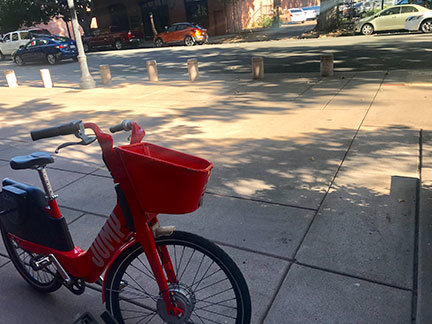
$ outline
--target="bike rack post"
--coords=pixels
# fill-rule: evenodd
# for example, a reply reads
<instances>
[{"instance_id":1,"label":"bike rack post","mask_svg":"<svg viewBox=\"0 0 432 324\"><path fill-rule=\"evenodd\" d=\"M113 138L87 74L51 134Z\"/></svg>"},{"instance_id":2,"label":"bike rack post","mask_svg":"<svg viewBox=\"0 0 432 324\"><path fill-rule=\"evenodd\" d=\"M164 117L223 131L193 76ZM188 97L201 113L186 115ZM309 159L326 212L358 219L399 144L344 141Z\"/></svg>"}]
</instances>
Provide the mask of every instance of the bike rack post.
<instances>
[{"instance_id":1,"label":"bike rack post","mask_svg":"<svg viewBox=\"0 0 432 324\"><path fill-rule=\"evenodd\" d=\"M43 84L45 88L53 88L53 83L49 69L40 69L40 72Z\"/></svg>"},{"instance_id":2,"label":"bike rack post","mask_svg":"<svg viewBox=\"0 0 432 324\"><path fill-rule=\"evenodd\" d=\"M194 81L198 79L199 78L198 61L197 59L189 59L187 62L189 77L190 81Z\"/></svg>"},{"instance_id":3,"label":"bike rack post","mask_svg":"<svg viewBox=\"0 0 432 324\"><path fill-rule=\"evenodd\" d=\"M154 82L159 81L157 68L157 64L156 60L151 60L146 62L147 66L149 81Z\"/></svg>"},{"instance_id":4,"label":"bike rack post","mask_svg":"<svg viewBox=\"0 0 432 324\"><path fill-rule=\"evenodd\" d=\"M112 80L111 81L111 77L110 66L108 65L100 65L99 68L100 70L101 80L104 85L110 85Z\"/></svg>"},{"instance_id":5,"label":"bike rack post","mask_svg":"<svg viewBox=\"0 0 432 324\"><path fill-rule=\"evenodd\" d=\"M4 72L6 80L7 81L8 87L18 87L17 80L14 70L7 70Z\"/></svg>"},{"instance_id":6,"label":"bike rack post","mask_svg":"<svg viewBox=\"0 0 432 324\"><path fill-rule=\"evenodd\" d=\"M334 72L333 70L334 68L334 59L333 54L323 54L324 55L321 55L320 70L320 74L324 77L333 76Z\"/></svg>"},{"instance_id":7,"label":"bike rack post","mask_svg":"<svg viewBox=\"0 0 432 324\"><path fill-rule=\"evenodd\" d=\"M252 57L252 71L253 79L263 79L264 75L264 65L263 58L261 57Z\"/></svg>"}]
</instances>

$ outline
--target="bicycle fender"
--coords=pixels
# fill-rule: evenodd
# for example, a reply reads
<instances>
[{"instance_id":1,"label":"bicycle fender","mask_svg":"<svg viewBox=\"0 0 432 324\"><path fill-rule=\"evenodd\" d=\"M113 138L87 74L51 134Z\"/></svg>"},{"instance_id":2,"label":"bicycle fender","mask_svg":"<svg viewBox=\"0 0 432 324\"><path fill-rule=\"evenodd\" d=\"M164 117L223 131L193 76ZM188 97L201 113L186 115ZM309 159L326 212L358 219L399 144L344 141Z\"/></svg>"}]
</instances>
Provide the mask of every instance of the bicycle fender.
<instances>
[{"instance_id":1,"label":"bicycle fender","mask_svg":"<svg viewBox=\"0 0 432 324\"><path fill-rule=\"evenodd\" d=\"M133 237L132 239L125 244L118 250L116 252L109 262L105 272L102 287L102 303L105 303L105 286L107 279L108 276L111 270L111 267L113 264L122 253L131 246L139 242L137 238Z\"/></svg>"}]
</instances>

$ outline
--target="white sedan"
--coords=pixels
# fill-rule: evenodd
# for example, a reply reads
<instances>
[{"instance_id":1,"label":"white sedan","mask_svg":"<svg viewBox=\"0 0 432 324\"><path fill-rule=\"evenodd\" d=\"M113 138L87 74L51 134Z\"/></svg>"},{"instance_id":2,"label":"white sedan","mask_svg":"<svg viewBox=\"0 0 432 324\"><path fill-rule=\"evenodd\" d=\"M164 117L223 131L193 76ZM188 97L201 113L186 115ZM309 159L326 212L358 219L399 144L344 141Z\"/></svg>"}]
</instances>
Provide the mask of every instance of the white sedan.
<instances>
[{"instance_id":1,"label":"white sedan","mask_svg":"<svg viewBox=\"0 0 432 324\"><path fill-rule=\"evenodd\" d=\"M408 17L405 22L405 29L411 31L419 31L419 30L425 33L429 33L432 32L432 10L413 15Z\"/></svg>"}]
</instances>

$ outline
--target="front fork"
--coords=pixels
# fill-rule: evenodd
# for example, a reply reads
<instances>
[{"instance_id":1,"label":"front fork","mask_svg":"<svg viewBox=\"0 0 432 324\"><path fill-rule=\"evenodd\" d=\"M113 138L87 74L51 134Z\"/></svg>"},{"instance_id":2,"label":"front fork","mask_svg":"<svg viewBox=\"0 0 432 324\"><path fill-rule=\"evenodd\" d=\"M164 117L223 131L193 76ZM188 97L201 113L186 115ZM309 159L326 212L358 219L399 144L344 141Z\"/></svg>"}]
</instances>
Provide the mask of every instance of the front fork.
<instances>
[{"instance_id":1,"label":"front fork","mask_svg":"<svg viewBox=\"0 0 432 324\"><path fill-rule=\"evenodd\" d=\"M163 299L165 302L167 313L172 316L176 316L180 318L184 315L184 311L176 306L171 298L169 289L168 282L173 284L177 283L176 275L166 246L157 247L154 239L154 235L151 227L159 222L155 216L148 224L146 221L145 217L135 217L134 220L135 228L138 228L137 237L141 244L145 253L157 283ZM165 278L164 268L167 275Z\"/></svg>"}]
</instances>

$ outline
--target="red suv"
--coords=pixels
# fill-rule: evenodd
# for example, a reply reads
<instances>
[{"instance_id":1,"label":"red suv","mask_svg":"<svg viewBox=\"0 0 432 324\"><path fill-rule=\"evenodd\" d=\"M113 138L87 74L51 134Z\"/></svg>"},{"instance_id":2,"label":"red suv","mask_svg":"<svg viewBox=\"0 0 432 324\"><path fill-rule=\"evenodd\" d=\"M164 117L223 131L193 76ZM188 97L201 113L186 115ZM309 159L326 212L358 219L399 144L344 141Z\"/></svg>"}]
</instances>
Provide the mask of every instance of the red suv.
<instances>
[{"instance_id":1,"label":"red suv","mask_svg":"<svg viewBox=\"0 0 432 324\"><path fill-rule=\"evenodd\" d=\"M189 23L176 23L168 28L166 26L166 31L158 34L154 38L154 43L156 47L160 47L166 44L182 43L187 46L192 46L196 44L202 45L208 41L208 37L207 30L200 27L196 25Z\"/></svg>"}]
</instances>

